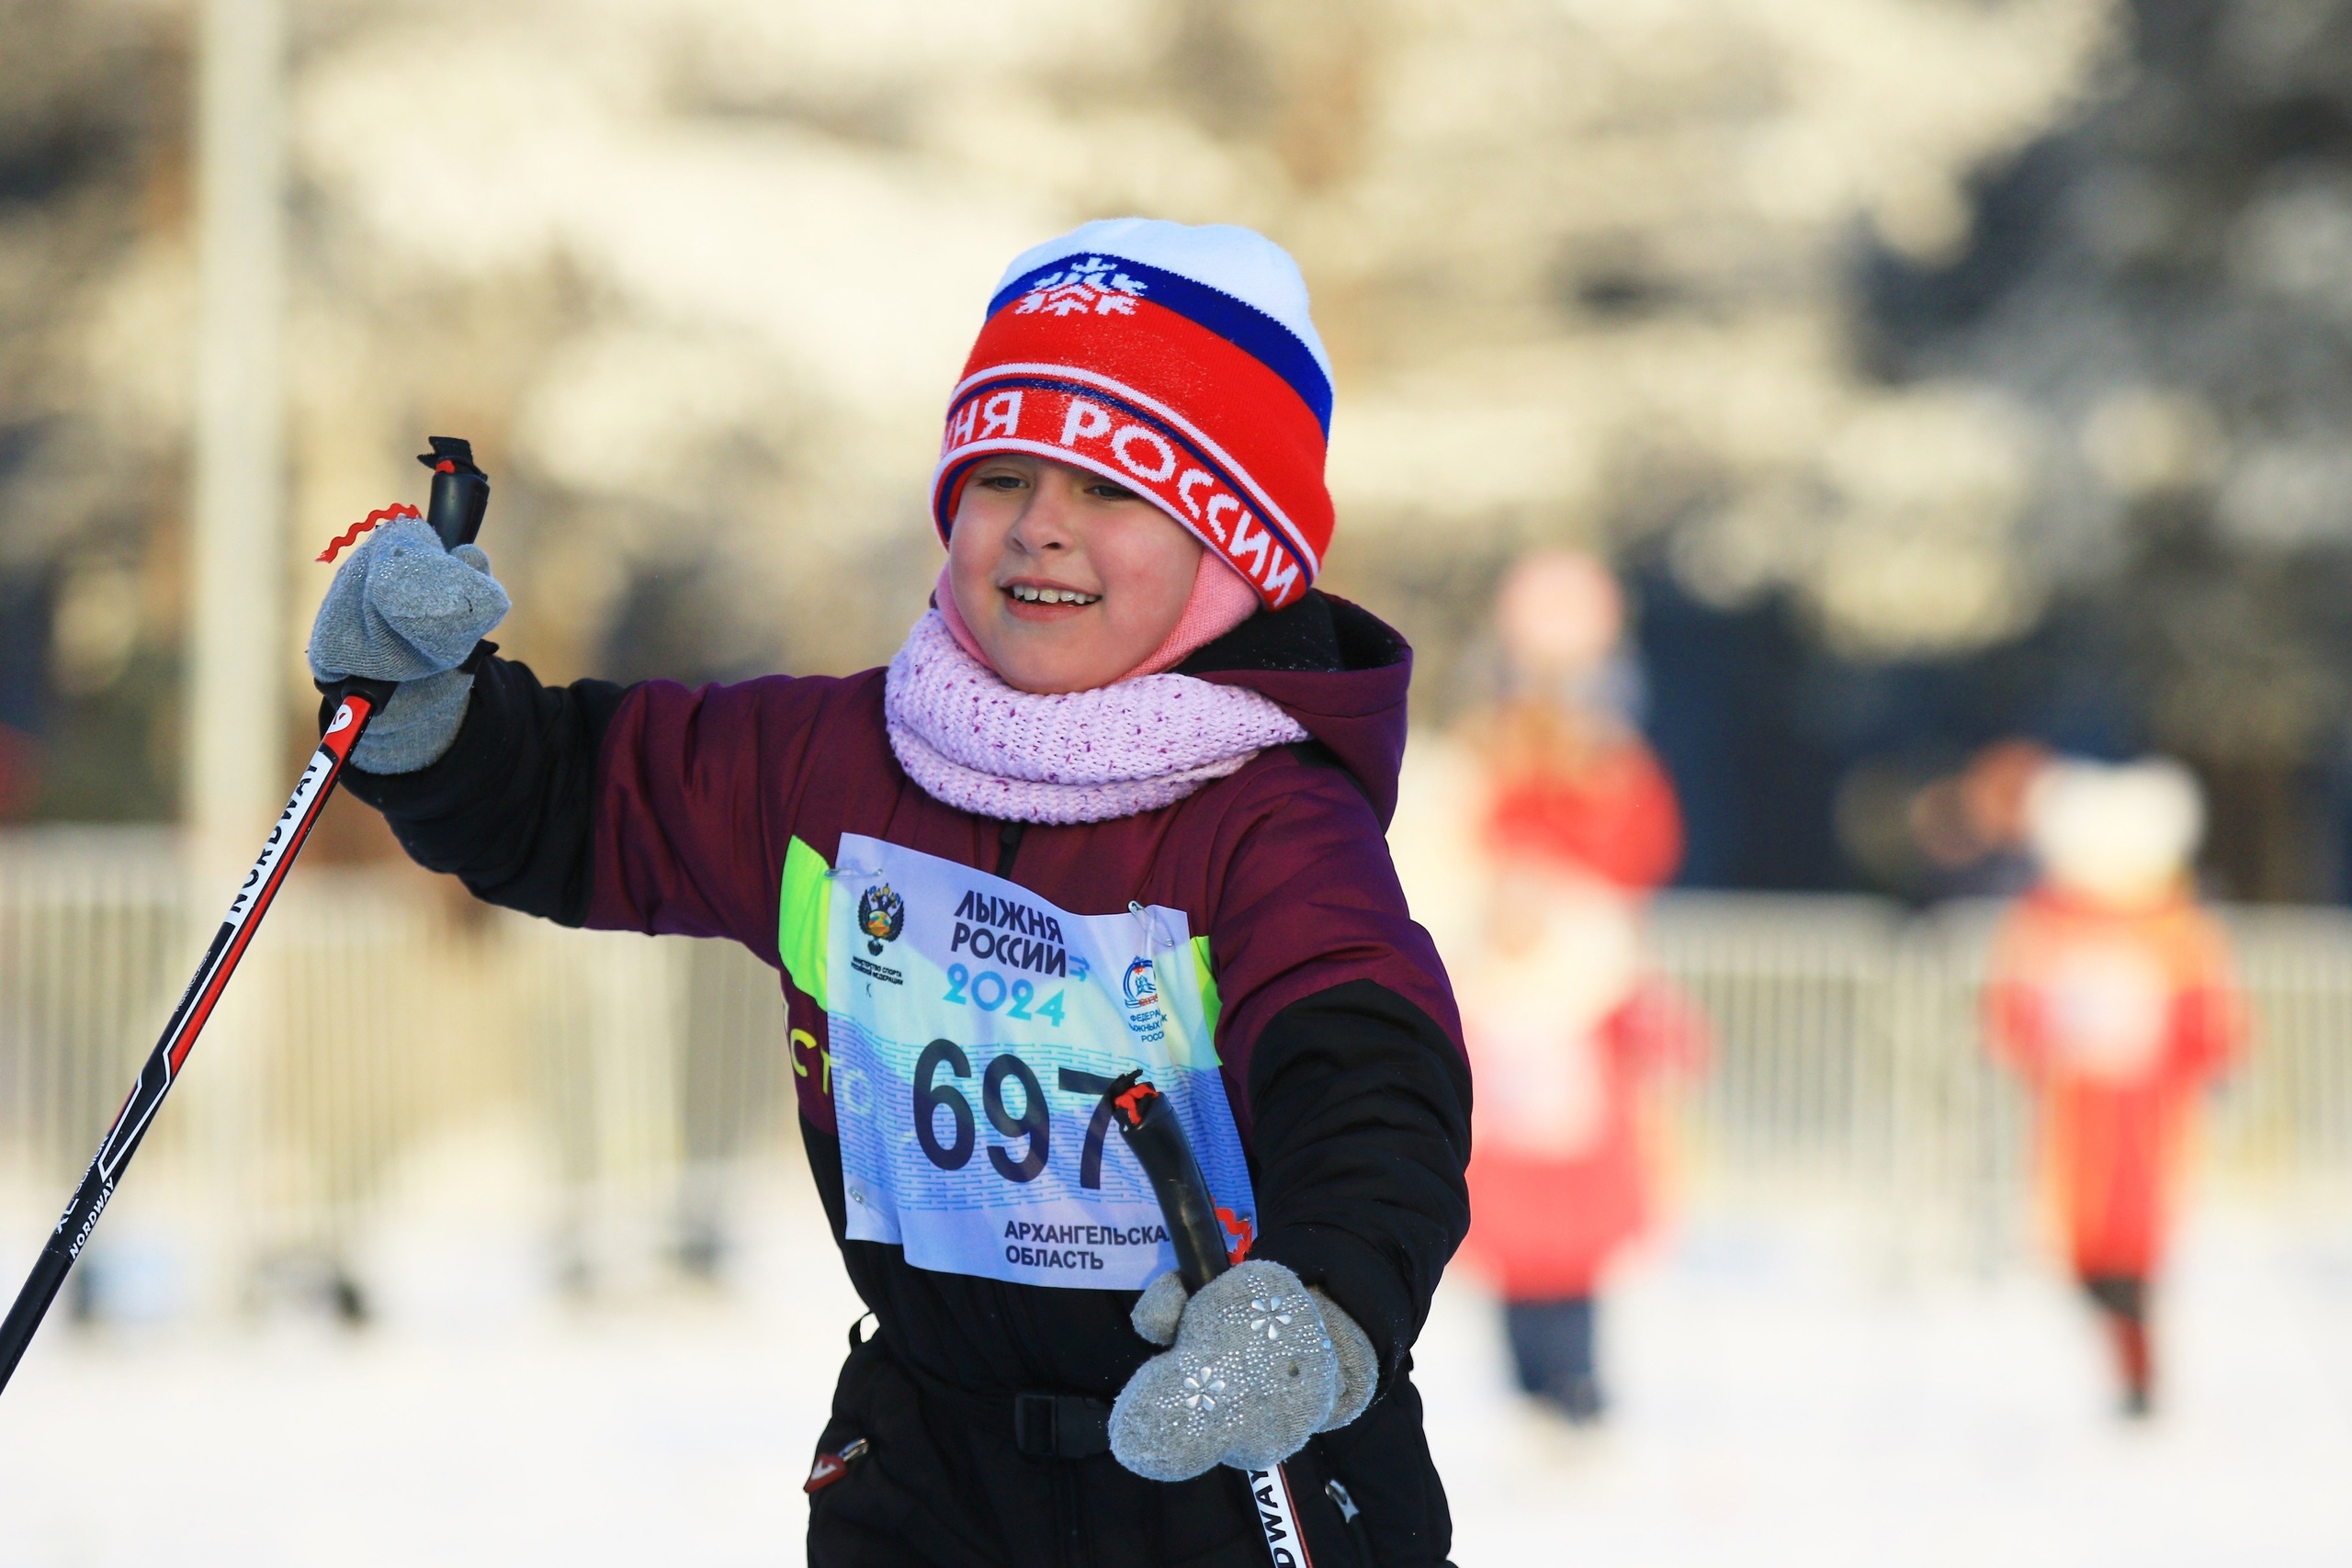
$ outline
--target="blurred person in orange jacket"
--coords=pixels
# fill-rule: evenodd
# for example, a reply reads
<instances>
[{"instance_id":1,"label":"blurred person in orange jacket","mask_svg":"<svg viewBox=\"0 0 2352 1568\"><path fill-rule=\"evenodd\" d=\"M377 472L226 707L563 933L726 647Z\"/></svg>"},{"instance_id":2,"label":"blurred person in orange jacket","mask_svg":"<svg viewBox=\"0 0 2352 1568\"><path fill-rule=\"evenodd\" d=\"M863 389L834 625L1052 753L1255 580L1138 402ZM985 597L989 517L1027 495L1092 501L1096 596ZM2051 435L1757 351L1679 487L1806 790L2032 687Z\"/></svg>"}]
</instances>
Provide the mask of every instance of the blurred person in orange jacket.
<instances>
[{"instance_id":1,"label":"blurred person in orange jacket","mask_svg":"<svg viewBox=\"0 0 2352 1568\"><path fill-rule=\"evenodd\" d=\"M1497 610L1506 664L1502 698L1471 728L1481 785L1478 858L1488 880L1476 935L1453 969L1477 1090L1470 1175L1473 1217L1465 1255L1500 1285L1519 1380L1525 1392L1579 1424L1596 1419L1603 1405L1594 1357L1594 1302L1606 1265L1648 1222L1649 1192L1639 1117L1644 1082L1668 1065L1690 1063L1702 1046L1696 1016L1644 963L1638 920L1646 896L1671 874L1682 851L1679 807L1664 769L1606 694L1611 660L1623 626L1623 598L1609 570L1589 556L1547 551L1525 558L1505 581Z\"/></svg>"},{"instance_id":2,"label":"blurred person in orange jacket","mask_svg":"<svg viewBox=\"0 0 2352 1568\"><path fill-rule=\"evenodd\" d=\"M1996 941L1986 991L1987 1032L1994 1052L2022 1073L2040 1099L2042 1180L2075 1273L2098 1309L2113 1342L2128 1415L2148 1414L2154 1381L2149 1326L2150 1284L2161 1265L2200 1090L2226 1066L2240 1046L2245 1026L2222 931L2194 903L2187 868L2202 830L2202 803L2191 775L2167 760L2116 767L2072 761L2050 763L2028 794L2029 827L2043 880L2008 910Z\"/></svg>"}]
</instances>

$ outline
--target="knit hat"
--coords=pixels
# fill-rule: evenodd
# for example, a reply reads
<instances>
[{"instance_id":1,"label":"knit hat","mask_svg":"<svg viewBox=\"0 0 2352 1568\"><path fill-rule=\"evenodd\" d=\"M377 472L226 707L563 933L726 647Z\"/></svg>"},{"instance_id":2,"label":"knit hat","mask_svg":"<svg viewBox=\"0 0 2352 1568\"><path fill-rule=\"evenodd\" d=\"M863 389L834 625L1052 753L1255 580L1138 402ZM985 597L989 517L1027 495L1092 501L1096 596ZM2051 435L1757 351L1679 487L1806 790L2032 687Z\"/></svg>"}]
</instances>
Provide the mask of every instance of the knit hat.
<instances>
[{"instance_id":1,"label":"knit hat","mask_svg":"<svg viewBox=\"0 0 2352 1568\"><path fill-rule=\"evenodd\" d=\"M1290 255L1248 228L1123 219L1092 221L1018 256L1002 277L947 412L943 453L933 483L933 516L943 540L949 536L966 477L989 453L1022 452L1091 469L1149 499L1242 576L1266 607L1277 610L1299 599L1317 577L1335 519L1322 475L1332 399L1329 363L1310 317L1306 285Z\"/></svg>"}]
</instances>

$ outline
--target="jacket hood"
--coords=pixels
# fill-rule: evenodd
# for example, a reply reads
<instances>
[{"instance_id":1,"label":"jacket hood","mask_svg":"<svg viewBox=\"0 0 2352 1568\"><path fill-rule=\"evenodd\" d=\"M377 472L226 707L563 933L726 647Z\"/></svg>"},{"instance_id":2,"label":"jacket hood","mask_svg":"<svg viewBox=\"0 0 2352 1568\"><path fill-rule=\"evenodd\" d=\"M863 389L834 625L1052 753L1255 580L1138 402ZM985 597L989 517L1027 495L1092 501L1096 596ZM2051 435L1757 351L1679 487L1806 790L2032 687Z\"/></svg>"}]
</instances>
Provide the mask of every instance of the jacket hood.
<instances>
[{"instance_id":1,"label":"jacket hood","mask_svg":"<svg viewBox=\"0 0 2352 1568\"><path fill-rule=\"evenodd\" d=\"M1350 773L1363 788L1385 830L1395 810L1407 732L1407 699L1411 671L1411 649L1401 636L1376 616L1349 601L1317 591L1282 611L1260 613L1187 658L1173 672L1257 691L1281 705Z\"/></svg>"}]
</instances>

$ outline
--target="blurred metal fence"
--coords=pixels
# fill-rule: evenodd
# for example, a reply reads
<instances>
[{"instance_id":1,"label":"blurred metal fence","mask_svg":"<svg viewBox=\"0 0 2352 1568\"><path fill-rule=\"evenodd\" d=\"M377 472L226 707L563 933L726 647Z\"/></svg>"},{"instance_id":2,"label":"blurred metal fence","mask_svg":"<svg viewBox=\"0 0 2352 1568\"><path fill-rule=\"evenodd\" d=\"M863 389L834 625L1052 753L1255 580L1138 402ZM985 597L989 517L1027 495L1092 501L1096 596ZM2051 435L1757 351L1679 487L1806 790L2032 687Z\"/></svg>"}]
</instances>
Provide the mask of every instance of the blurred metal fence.
<instances>
[{"instance_id":1,"label":"blurred metal fence","mask_svg":"<svg viewBox=\"0 0 2352 1568\"><path fill-rule=\"evenodd\" d=\"M558 1257L582 1281L625 1273L655 1256L707 1268L724 1247L729 1188L747 1167L793 1148L791 1075L773 971L732 945L576 932L481 908L421 873L306 867L293 880L131 1178L135 1191L185 1191L233 1228L211 1238L251 1269L288 1256L341 1259L412 1159L477 1125L521 1128L548 1175ZM1716 1036L1710 1070L1681 1097L1675 1117L1692 1184L1708 1202L1836 1197L1865 1206L1895 1260L1994 1261L2021 1243L2028 1223L2026 1107L1978 1045L1976 998L1994 910L1964 906L1917 918L1875 899L1680 894L1660 900L1651 926L1657 960L1706 1010ZM0 1197L17 1209L60 1202L149 1047L217 916L215 888L191 886L165 833L84 831L0 834ZM2258 1030L2251 1059L2215 1099L2209 1166L2219 1177L2305 1193L2352 1190L2352 916L2327 910L2258 910L2228 915Z\"/></svg>"},{"instance_id":2,"label":"blurred metal fence","mask_svg":"<svg viewBox=\"0 0 2352 1568\"><path fill-rule=\"evenodd\" d=\"M639 1270L653 1252L705 1268L716 1259L728 1171L796 1146L787 1059L774 973L745 951L721 944L573 931L470 903L454 887L404 868L356 871L304 866L289 883L146 1145L108 1226L142 1203L206 1213L204 1246L238 1254L232 1274L266 1272L289 1260L338 1271L404 1162L484 1127L521 1131L528 1163L549 1175L560 1270L578 1282ZM62 1201L139 1068L226 904L224 893L184 875L173 837L154 831L30 831L0 835L0 1211L17 1217Z\"/></svg>"}]
</instances>

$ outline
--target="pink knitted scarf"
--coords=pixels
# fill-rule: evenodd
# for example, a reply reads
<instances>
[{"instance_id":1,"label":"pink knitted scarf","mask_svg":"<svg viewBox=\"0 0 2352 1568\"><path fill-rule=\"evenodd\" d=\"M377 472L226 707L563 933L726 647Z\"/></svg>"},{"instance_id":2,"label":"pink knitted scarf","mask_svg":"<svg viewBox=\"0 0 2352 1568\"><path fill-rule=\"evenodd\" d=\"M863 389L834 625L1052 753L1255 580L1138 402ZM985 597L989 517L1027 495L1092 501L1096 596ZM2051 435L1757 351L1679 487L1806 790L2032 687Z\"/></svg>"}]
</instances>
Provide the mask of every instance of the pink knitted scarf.
<instances>
[{"instance_id":1,"label":"pink knitted scarf","mask_svg":"<svg viewBox=\"0 0 2352 1568\"><path fill-rule=\"evenodd\" d=\"M1017 691L961 646L935 608L921 617L887 671L885 717L893 751L910 776L932 796L957 808L997 819L1060 824L1107 820L1173 805L1207 783L1237 772L1262 749L1306 739L1308 733L1272 700L1254 691L1166 673L1140 675L1085 692L1043 695Z\"/></svg>"}]
</instances>

